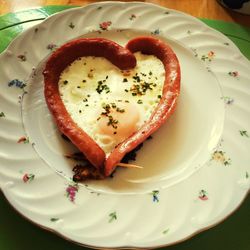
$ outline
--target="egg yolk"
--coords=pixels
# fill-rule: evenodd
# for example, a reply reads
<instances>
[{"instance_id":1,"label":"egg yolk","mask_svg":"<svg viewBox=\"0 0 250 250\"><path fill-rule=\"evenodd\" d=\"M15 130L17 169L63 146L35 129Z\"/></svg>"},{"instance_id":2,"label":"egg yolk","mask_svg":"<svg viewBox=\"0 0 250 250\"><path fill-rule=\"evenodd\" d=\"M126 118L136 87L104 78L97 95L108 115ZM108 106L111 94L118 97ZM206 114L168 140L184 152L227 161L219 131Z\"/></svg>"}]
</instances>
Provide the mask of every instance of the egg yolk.
<instances>
[{"instance_id":1,"label":"egg yolk","mask_svg":"<svg viewBox=\"0 0 250 250\"><path fill-rule=\"evenodd\" d=\"M101 112L98 121L98 127L101 134L107 135L111 137L115 140L117 144L127 138L131 135L138 130L138 125L140 118L140 114L136 106L136 105L128 103L110 103L112 104L107 104L103 106L103 112Z\"/></svg>"}]
</instances>

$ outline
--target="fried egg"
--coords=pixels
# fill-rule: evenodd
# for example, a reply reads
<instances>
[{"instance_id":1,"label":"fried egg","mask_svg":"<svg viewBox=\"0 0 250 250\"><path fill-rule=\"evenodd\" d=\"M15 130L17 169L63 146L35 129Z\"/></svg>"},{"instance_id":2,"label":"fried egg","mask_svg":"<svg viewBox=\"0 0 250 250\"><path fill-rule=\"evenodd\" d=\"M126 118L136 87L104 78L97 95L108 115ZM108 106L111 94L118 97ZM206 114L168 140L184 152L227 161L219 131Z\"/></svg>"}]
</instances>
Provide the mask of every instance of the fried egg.
<instances>
[{"instance_id":1,"label":"fried egg","mask_svg":"<svg viewBox=\"0 0 250 250\"><path fill-rule=\"evenodd\" d=\"M59 83L59 90L61 98L68 112L76 124L88 134L93 139L94 139L108 156L116 146L137 131L144 123L148 121L152 113L160 100L162 94L165 77L165 72L163 64L158 58L152 55L145 55L138 52L134 54L137 60L137 64L135 68L128 71L122 71L105 58L88 56L79 58L72 63L61 73Z\"/></svg>"}]
</instances>

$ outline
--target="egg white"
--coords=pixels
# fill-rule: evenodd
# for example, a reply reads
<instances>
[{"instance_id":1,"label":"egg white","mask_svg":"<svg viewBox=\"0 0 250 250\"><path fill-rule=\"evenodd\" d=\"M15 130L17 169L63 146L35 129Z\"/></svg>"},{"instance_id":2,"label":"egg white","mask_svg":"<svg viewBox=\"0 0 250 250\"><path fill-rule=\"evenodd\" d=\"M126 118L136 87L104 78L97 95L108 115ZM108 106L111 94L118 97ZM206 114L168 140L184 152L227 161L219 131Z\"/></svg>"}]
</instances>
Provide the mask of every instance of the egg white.
<instances>
[{"instance_id":1,"label":"egg white","mask_svg":"<svg viewBox=\"0 0 250 250\"><path fill-rule=\"evenodd\" d=\"M129 71L122 71L106 59L101 57L82 57L77 59L64 70L61 74L59 82L59 91L63 102L68 112L76 124L86 132L90 137L94 139L107 155L114 149L114 147L122 141L117 140L117 136L102 134L98 128L98 119L103 109L103 104L115 103L118 108L120 103L133 105L139 114L139 119L136 125L138 129L148 120L159 101L162 93L165 76L165 71L162 62L156 57L152 55L145 55L138 52L134 54L137 60L137 66L133 69ZM150 83L150 88L143 89L141 83ZM140 86L139 93L136 91L134 85ZM129 116L125 110L124 114L129 120ZM119 120L117 125L119 127Z\"/></svg>"}]
</instances>

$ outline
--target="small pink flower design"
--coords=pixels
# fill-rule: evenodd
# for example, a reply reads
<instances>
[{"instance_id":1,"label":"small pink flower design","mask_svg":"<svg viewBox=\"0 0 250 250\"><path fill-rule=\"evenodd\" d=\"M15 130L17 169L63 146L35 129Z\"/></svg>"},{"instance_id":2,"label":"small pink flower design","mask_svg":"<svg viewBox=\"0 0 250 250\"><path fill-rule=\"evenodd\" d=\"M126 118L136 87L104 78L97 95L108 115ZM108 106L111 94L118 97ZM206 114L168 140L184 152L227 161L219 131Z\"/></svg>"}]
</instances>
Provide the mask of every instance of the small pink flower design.
<instances>
[{"instance_id":1,"label":"small pink flower design","mask_svg":"<svg viewBox=\"0 0 250 250\"><path fill-rule=\"evenodd\" d=\"M199 196L198 196L200 200L204 201L208 200L207 192L205 190L201 190L199 193Z\"/></svg>"},{"instance_id":2,"label":"small pink flower design","mask_svg":"<svg viewBox=\"0 0 250 250\"><path fill-rule=\"evenodd\" d=\"M105 30L109 30L107 29L111 26L112 22L110 21L106 21L99 24L100 29Z\"/></svg>"},{"instance_id":3,"label":"small pink flower design","mask_svg":"<svg viewBox=\"0 0 250 250\"><path fill-rule=\"evenodd\" d=\"M22 179L24 183L30 182L34 180L35 176L34 174L27 174L27 173L23 175Z\"/></svg>"},{"instance_id":4,"label":"small pink flower design","mask_svg":"<svg viewBox=\"0 0 250 250\"><path fill-rule=\"evenodd\" d=\"M54 50L58 47L56 46L58 45L51 43L49 44L48 44L46 48L49 50L53 51Z\"/></svg>"},{"instance_id":5,"label":"small pink flower design","mask_svg":"<svg viewBox=\"0 0 250 250\"><path fill-rule=\"evenodd\" d=\"M29 139L27 137L23 136L19 138L17 142L18 143L23 143L25 144L29 143Z\"/></svg>"},{"instance_id":6,"label":"small pink flower design","mask_svg":"<svg viewBox=\"0 0 250 250\"><path fill-rule=\"evenodd\" d=\"M239 77L239 72L237 71L231 71L227 73L229 74L229 75L233 77Z\"/></svg>"},{"instance_id":7,"label":"small pink flower design","mask_svg":"<svg viewBox=\"0 0 250 250\"><path fill-rule=\"evenodd\" d=\"M208 54L208 58L213 59L213 58L215 55L216 54L212 51L209 51Z\"/></svg>"},{"instance_id":8,"label":"small pink flower design","mask_svg":"<svg viewBox=\"0 0 250 250\"><path fill-rule=\"evenodd\" d=\"M18 55L17 58L18 58L23 62L27 60L26 55L22 54Z\"/></svg>"},{"instance_id":9,"label":"small pink flower design","mask_svg":"<svg viewBox=\"0 0 250 250\"><path fill-rule=\"evenodd\" d=\"M212 58L213 60L215 56L215 52L214 51L210 51L206 54L208 55L203 55L201 56L201 60L206 61L207 61L211 62L212 60Z\"/></svg>"},{"instance_id":10,"label":"small pink flower design","mask_svg":"<svg viewBox=\"0 0 250 250\"><path fill-rule=\"evenodd\" d=\"M69 184L67 188L66 189L66 195L72 203L73 202L75 201L76 191L77 193L79 188L77 184Z\"/></svg>"},{"instance_id":11,"label":"small pink flower design","mask_svg":"<svg viewBox=\"0 0 250 250\"><path fill-rule=\"evenodd\" d=\"M158 28L151 32L152 35L159 35L161 32L162 31Z\"/></svg>"},{"instance_id":12,"label":"small pink flower design","mask_svg":"<svg viewBox=\"0 0 250 250\"><path fill-rule=\"evenodd\" d=\"M135 14L131 14L129 18L130 21L131 19L131 21L135 19L136 17L136 15Z\"/></svg>"}]
</instances>

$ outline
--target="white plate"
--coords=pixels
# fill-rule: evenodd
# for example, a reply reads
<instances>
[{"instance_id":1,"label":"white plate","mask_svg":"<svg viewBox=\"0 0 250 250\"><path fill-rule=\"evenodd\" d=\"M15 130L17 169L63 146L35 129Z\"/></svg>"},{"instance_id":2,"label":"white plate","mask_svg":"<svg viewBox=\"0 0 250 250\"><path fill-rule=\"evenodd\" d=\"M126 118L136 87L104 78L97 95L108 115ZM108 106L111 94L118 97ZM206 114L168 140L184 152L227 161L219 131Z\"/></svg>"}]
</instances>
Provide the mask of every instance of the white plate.
<instances>
[{"instance_id":1,"label":"white plate","mask_svg":"<svg viewBox=\"0 0 250 250\"><path fill-rule=\"evenodd\" d=\"M17 210L35 223L53 231L72 241L91 247L145 247L150 248L173 244L182 240L221 221L237 208L249 191L250 181L250 158L249 154L250 140L249 61L243 57L235 45L224 36L208 27L198 20L182 13L150 4L138 3L105 2L65 11L55 15L26 31L13 41L6 51L0 55L0 79L2 90L0 96L0 120L0 185L6 197ZM167 41L172 47L180 60L182 73L181 94L177 110L171 119L154 135L152 140L145 142L137 157L137 163L144 166L144 170L120 169L115 172L114 178L103 181L94 181L78 185L71 181L73 162L65 159L63 155L75 149L63 140L55 127L44 101L41 70L47 57L55 47L77 37L106 37L123 44L133 37L140 35L151 35Z\"/></svg>"}]
</instances>

